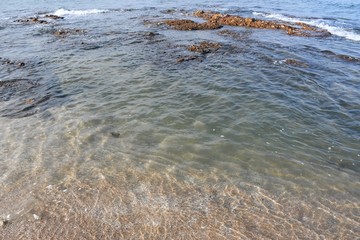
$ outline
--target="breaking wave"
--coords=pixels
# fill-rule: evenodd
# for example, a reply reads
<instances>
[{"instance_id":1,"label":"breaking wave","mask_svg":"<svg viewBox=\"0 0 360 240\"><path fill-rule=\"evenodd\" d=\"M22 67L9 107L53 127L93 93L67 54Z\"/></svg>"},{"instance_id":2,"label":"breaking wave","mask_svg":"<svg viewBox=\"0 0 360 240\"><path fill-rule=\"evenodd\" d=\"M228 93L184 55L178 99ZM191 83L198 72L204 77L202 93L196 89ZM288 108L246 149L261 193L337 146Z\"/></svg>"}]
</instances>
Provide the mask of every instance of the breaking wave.
<instances>
[{"instance_id":1,"label":"breaking wave","mask_svg":"<svg viewBox=\"0 0 360 240\"><path fill-rule=\"evenodd\" d=\"M326 23L321 19L307 19L305 20L300 18L292 17L280 14L274 13L269 13L253 12L253 15L260 16L267 18L277 19L278 20L295 23L295 22L299 22L318 27L319 28L326 30L332 34L341 37L343 37L350 40L356 41L360 41L360 34L356 33L355 33L353 29L347 29L340 27L330 25Z\"/></svg>"},{"instance_id":2,"label":"breaking wave","mask_svg":"<svg viewBox=\"0 0 360 240\"><path fill-rule=\"evenodd\" d=\"M84 10L69 10L61 8L57 10L52 14L59 16L71 15L78 16L82 16L92 14L106 13L111 11L109 10L92 9Z\"/></svg>"}]
</instances>

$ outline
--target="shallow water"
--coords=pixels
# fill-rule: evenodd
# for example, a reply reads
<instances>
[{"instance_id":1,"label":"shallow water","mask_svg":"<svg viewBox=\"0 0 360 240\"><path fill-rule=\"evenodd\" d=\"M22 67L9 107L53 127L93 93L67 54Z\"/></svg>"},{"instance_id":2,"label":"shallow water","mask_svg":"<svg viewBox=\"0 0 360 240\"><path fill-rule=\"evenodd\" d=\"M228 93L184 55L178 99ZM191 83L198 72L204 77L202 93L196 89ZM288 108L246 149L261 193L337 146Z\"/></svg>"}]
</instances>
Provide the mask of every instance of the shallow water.
<instances>
[{"instance_id":1,"label":"shallow water","mask_svg":"<svg viewBox=\"0 0 360 240\"><path fill-rule=\"evenodd\" d=\"M0 156L0 215L4 225L0 230L1 239L62 239L115 239L164 238L189 239L357 239L360 231L359 197L360 193L360 55L359 28L356 12L360 5L350 1L309 1L293 5L283 1L260 2L248 1L225 1L210 5L203 2L154 1L134 4L124 4L107 1L96 2L64 1L60 4L49 1L33 2L28 5L1 3L0 35L0 84L0 145L2 152ZM282 19L312 23L330 31L332 36L324 38L311 38L291 36L279 31L230 27L209 31L176 31L160 23L167 19L184 18L202 21L192 16L192 11L202 9L266 19ZM177 62L178 58L194 54L187 47L205 40L222 43L222 47L215 52L199 56L202 61ZM47 25L19 23L14 20L51 13L62 15L64 19L50 21ZM58 29L81 29L65 36L53 35ZM218 33L224 29L236 32L236 37Z\"/></svg>"}]
</instances>

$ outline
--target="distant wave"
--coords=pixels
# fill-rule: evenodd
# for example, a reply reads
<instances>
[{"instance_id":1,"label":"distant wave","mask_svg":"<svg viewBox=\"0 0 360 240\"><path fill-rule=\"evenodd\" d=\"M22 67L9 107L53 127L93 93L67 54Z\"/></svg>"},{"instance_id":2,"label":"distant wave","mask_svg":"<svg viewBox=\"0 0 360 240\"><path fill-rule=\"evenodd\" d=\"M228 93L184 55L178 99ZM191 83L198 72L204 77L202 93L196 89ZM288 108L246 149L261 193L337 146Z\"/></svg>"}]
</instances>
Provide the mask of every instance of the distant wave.
<instances>
[{"instance_id":1,"label":"distant wave","mask_svg":"<svg viewBox=\"0 0 360 240\"><path fill-rule=\"evenodd\" d=\"M360 35L349 29L345 29L340 27L332 26L321 21L323 20L319 19L312 20L306 20L298 18L287 16L281 14L271 13L265 13L253 12L253 15L262 16L262 17L276 19L288 22L293 22L291 23L299 22L318 27L319 28L326 30L332 34L338 36L343 37L350 40L356 41L360 41Z\"/></svg>"},{"instance_id":2,"label":"distant wave","mask_svg":"<svg viewBox=\"0 0 360 240\"><path fill-rule=\"evenodd\" d=\"M57 10L52 14L59 16L71 15L80 16L92 14L106 13L111 11L109 10L101 10L97 9L81 10L69 10L61 8Z\"/></svg>"}]
</instances>

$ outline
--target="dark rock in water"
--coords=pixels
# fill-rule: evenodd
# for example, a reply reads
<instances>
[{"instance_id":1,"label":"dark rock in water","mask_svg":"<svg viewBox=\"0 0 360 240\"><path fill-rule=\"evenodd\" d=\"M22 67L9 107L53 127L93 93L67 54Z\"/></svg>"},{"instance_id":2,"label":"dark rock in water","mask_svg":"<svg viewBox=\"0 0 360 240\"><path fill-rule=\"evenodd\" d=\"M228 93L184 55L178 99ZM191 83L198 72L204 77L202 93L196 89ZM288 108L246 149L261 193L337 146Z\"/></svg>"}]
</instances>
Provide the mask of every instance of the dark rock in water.
<instances>
[{"instance_id":1,"label":"dark rock in water","mask_svg":"<svg viewBox=\"0 0 360 240\"><path fill-rule=\"evenodd\" d=\"M56 20L60 19L64 19L64 17L56 15L48 14L43 17L48 18Z\"/></svg>"},{"instance_id":2,"label":"dark rock in water","mask_svg":"<svg viewBox=\"0 0 360 240\"><path fill-rule=\"evenodd\" d=\"M159 11L162 13L165 14L174 14L176 11L176 9L168 9L166 10Z\"/></svg>"},{"instance_id":3,"label":"dark rock in water","mask_svg":"<svg viewBox=\"0 0 360 240\"><path fill-rule=\"evenodd\" d=\"M189 51L202 53L203 54L214 52L220 48L221 46L221 44L217 43L213 43L205 41L203 42L202 42L198 45L193 45L189 47L188 48Z\"/></svg>"},{"instance_id":4,"label":"dark rock in water","mask_svg":"<svg viewBox=\"0 0 360 240\"><path fill-rule=\"evenodd\" d=\"M189 61L196 60L200 62L204 61L203 60L201 57L197 56L186 56L178 58L177 57L177 62L180 63L185 61Z\"/></svg>"},{"instance_id":5,"label":"dark rock in water","mask_svg":"<svg viewBox=\"0 0 360 240\"><path fill-rule=\"evenodd\" d=\"M115 138L120 138L121 134L117 132L111 132L111 136Z\"/></svg>"},{"instance_id":6,"label":"dark rock in water","mask_svg":"<svg viewBox=\"0 0 360 240\"><path fill-rule=\"evenodd\" d=\"M160 34L153 32L147 32L146 35L148 37L154 37Z\"/></svg>"},{"instance_id":7,"label":"dark rock in water","mask_svg":"<svg viewBox=\"0 0 360 240\"><path fill-rule=\"evenodd\" d=\"M290 35L302 36L309 37L313 36L316 37L325 37L331 35L328 31L321 29L302 23L296 23L294 24L286 22L269 21L261 20L253 18L245 18L240 16L232 15L226 15L214 12L208 11L195 11L194 16L202 18L208 21L207 23L211 23L219 25L224 25L246 27L252 28L269 29L277 29L286 31Z\"/></svg>"},{"instance_id":8,"label":"dark rock in water","mask_svg":"<svg viewBox=\"0 0 360 240\"><path fill-rule=\"evenodd\" d=\"M165 25L166 24L177 30L209 30L218 29L222 27L220 24L213 22L198 23L191 20L169 20L165 21Z\"/></svg>"}]
</instances>

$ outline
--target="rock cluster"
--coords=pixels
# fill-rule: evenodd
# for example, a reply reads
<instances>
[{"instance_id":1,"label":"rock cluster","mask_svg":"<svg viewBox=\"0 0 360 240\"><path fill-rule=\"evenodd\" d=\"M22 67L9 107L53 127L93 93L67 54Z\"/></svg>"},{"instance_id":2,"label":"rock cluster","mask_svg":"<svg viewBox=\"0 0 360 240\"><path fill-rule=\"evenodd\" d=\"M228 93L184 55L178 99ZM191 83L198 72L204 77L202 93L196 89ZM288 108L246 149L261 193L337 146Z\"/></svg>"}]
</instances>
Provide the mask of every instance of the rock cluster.
<instances>
[{"instance_id":1,"label":"rock cluster","mask_svg":"<svg viewBox=\"0 0 360 240\"><path fill-rule=\"evenodd\" d=\"M50 23L42 18L44 18L56 20L60 19L64 19L64 17L59 16L50 14L49 15L45 15L45 16L41 18L39 17L31 17L24 19L18 19L14 21L16 22L23 23L44 24L48 24Z\"/></svg>"},{"instance_id":2,"label":"rock cluster","mask_svg":"<svg viewBox=\"0 0 360 240\"><path fill-rule=\"evenodd\" d=\"M59 29L57 30L52 33L54 36L61 37L65 37L69 35L80 34L84 34L86 31L82 29Z\"/></svg>"},{"instance_id":3,"label":"rock cluster","mask_svg":"<svg viewBox=\"0 0 360 240\"><path fill-rule=\"evenodd\" d=\"M13 61L9 59L5 59L7 58L3 59L1 56L0 59L0 63L3 65L10 65L20 67L24 67L25 65L25 63L20 61Z\"/></svg>"},{"instance_id":4,"label":"rock cluster","mask_svg":"<svg viewBox=\"0 0 360 240\"><path fill-rule=\"evenodd\" d=\"M45 20L37 18L38 17L29 17L31 18L23 19L19 19L15 20L15 22L24 23L29 23L44 24L48 24L49 22Z\"/></svg>"}]
</instances>

